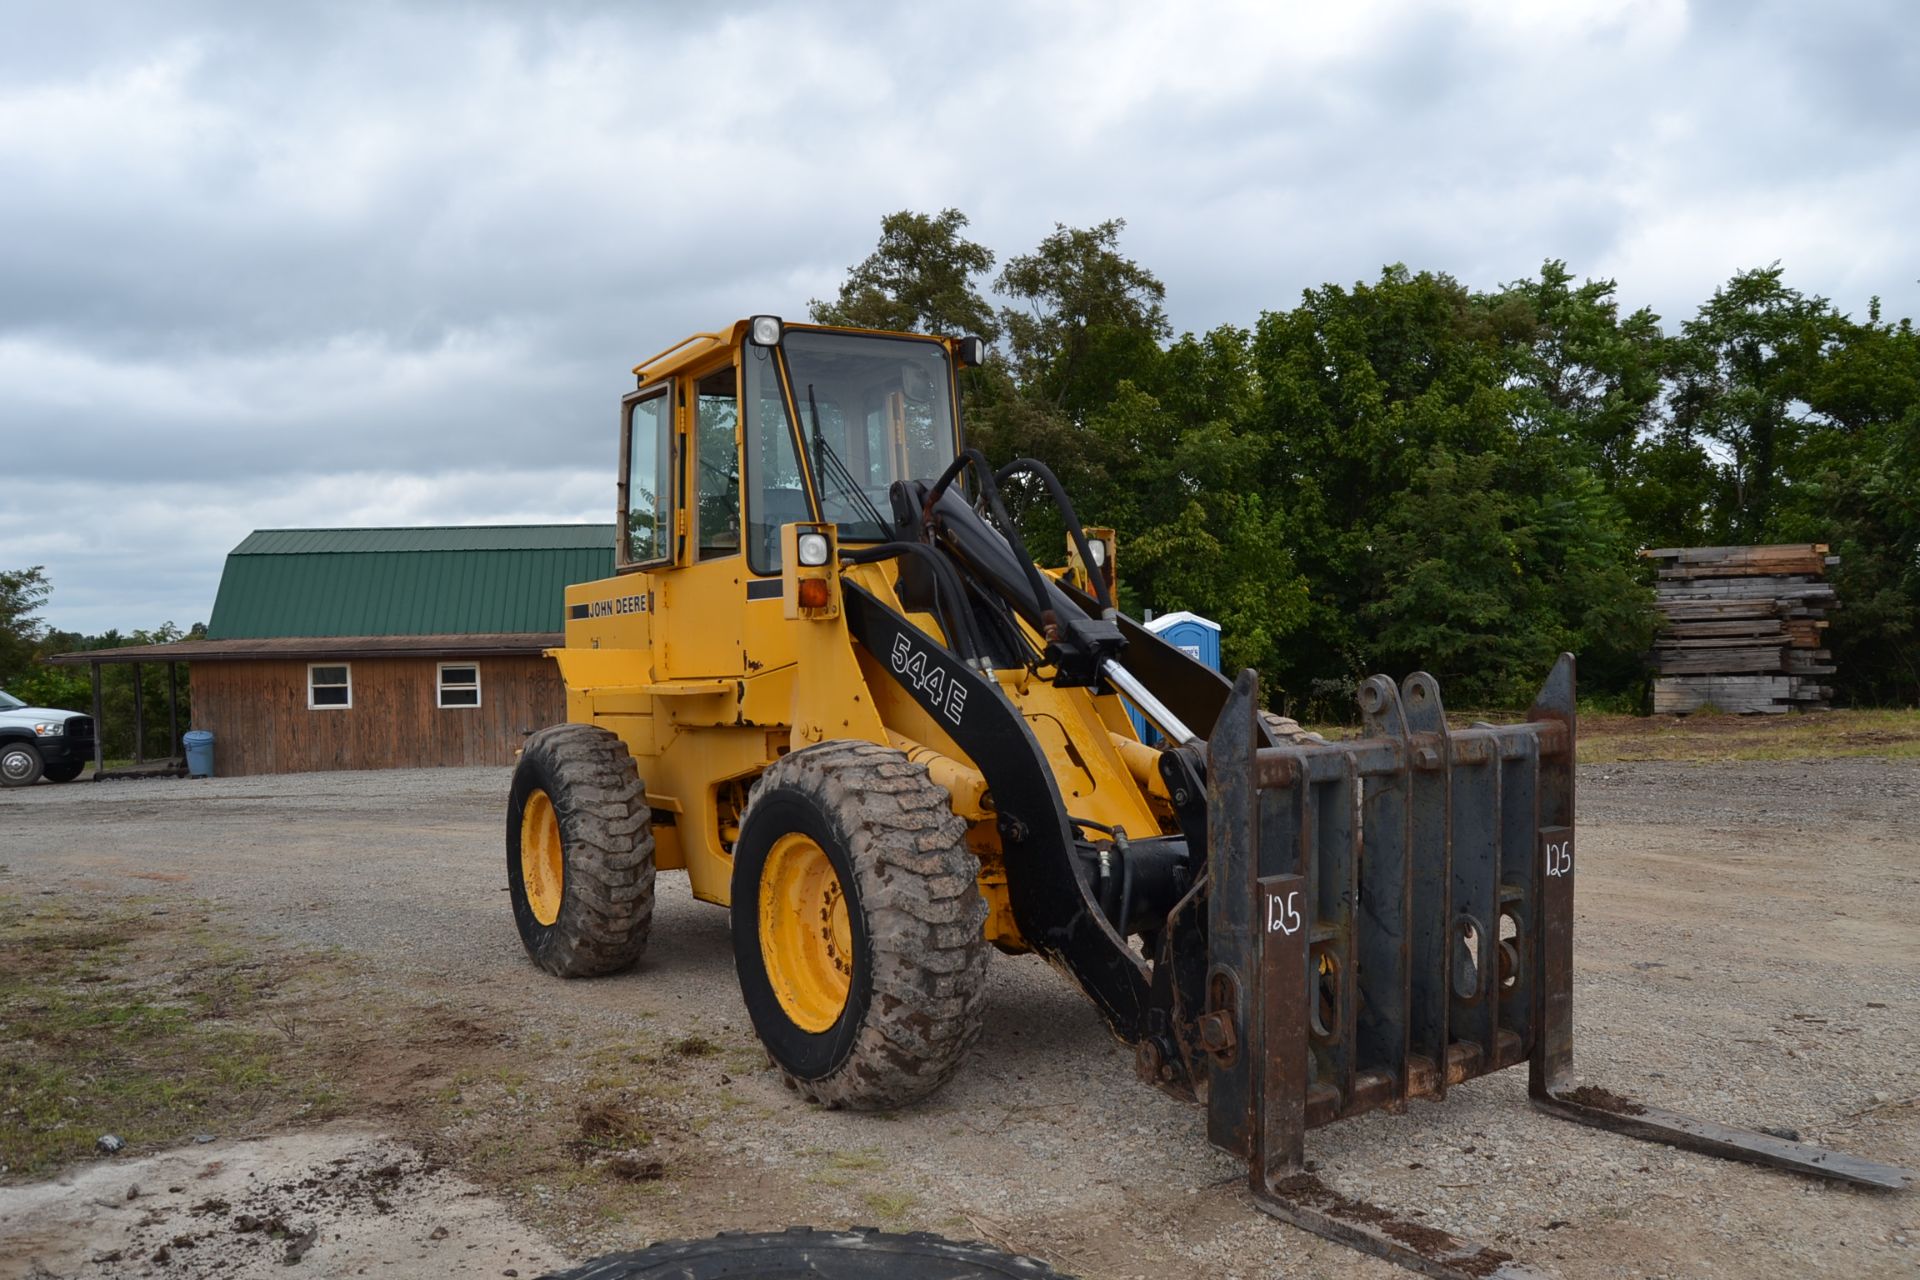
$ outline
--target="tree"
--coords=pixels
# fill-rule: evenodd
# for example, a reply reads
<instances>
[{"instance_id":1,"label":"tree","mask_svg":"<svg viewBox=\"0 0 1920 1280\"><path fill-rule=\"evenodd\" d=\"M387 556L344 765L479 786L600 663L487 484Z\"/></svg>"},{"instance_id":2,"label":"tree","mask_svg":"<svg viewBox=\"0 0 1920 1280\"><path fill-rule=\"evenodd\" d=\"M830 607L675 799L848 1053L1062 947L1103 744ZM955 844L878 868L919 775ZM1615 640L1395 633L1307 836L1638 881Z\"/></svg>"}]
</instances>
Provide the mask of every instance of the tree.
<instances>
[{"instance_id":1,"label":"tree","mask_svg":"<svg viewBox=\"0 0 1920 1280\"><path fill-rule=\"evenodd\" d=\"M1838 665L1837 686L1849 700L1866 703L1920 702L1920 337L1909 320L1882 323L1876 299L1864 324L1841 316L1834 326L1835 337L1812 368L1803 389L1806 401L1801 443L1793 459L1794 477L1774 518L1775 536L1788 541L1827 542L1841 559L1833 578L1841 605L1825 638Z\"/></svg>"},{"instance_id":2,"label":"tree","mask_svg":"<svg viewBox=\"0 0 1920 1280\"><path fill-rule=\"evenodd\" d=\"M950 208L931 216L904 210L882 217L880 242L873 253L851 269L835 301L812 300L808 307L815 322L873 329L996 338L1000 331L992 309L973 284L973 278L991 271L996 257L990 250L961 236L969 221L960 211Z\"/></svg>"},{"instance_id":3,"label":"tree","mask_svg":"<svg viewBox=\"0 0 1920 1280\"><path fill-rule=\"evenodd\" d=\"M1260 398L1255 414L1268 445L1259 485L1272 508L1287 513L1282 538L1311 587L1308 620L1279 662L1278 681L1311 714L1349 715L1355 679L1370 671L1429 667L1450 684L1456 701L1487 703L1525 697L1562 647L1589 654L1605 688L1620 689L1636 677L1635 650L1649 639L1647 590L1635 579L1634 543L1623 513L1598 473L1596 451L1572 430L1584 402L1608 399L1558 339L1543 359L1544 322L1529 296L1475 294L1450 277L1393 266L1374 283L1310 290L1295 310L1263 314L1252 341Z\"/></svg>"},{"instance_id":4,"label":"tree","mask_svg":"<svg viewBox=\"0 0 1920 1280\"><path fill-rule=\"evenodd\" d=\"M1658 316L1645 307L1623 318L1614 299L1614 280L1589 280L1575 286L1564 261L1548 260L1537 278L1512 282L1488 300L1489 311L1513 353L1521 432L1565 440L1578 464L1590 470L1617 499L1642 538L1655 545L1684 545L1701 541L1714 485L1714 469L1706 450L1684 432L1669 431L1664 403L1675 344L1662 333Z\"/></svg>"},{"instance_id":5,"label":"tree","mask_svg":"<svg viewBox=\"0 0 1920 1280\"><path fill-rule=\"evenodd\" d=\"M0 571L0 686L9 686L16 683L30 671L36 648L45 631L37 615L51 591L41 565L21 570Z\"/></svg>"},{"instance_id":6,"label":"tree","mask_svg":"<svg viewBox=\"0 0 1920 1280\"><path fill-rule=\"evenodd\" d=\"M1806 433L1805 397L1842 320L1824 298L1806 296L1784 285L1781 266L1739 273L1682 326L1672 403L1674 427L1720 452L1722 488L1710 534L1732 542L1761 543L1774 536L1773 521L1783 484L1791 484L1796 471L1794 453Z\"/></svg>"},{"instance_id":7,"label":"tree","mask_svg":"<svg viewBox=\"0 0 1920 1280\"><path fill-rule=\"evenodd\" d=\"M1014 375L1029 398L1059 410L1076 422L1109 400L1115 388L1140 362L1152 359L1171 330L1162 308L1165 287L1152 273L1118 252L1119 235L1126 225L1124 219L1112 219L1085 230L1058 224L1033 253L1010 258L995 286L1021 304L1001 309Z\"/></svg>"}]
</instances>

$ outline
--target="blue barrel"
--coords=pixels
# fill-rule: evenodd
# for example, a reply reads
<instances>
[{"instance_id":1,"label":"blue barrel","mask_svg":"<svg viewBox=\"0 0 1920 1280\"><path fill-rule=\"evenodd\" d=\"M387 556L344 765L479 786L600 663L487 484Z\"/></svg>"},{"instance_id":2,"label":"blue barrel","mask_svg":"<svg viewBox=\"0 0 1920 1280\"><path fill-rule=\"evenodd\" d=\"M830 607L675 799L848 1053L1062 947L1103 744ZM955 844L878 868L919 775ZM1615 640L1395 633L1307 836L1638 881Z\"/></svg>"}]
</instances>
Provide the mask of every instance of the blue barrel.
<instances>
[{"instance_id":1,"label":"blue barrel","mask_svg":"<svg viewBox=\"0 0 1920 1280\"><path fill-rule=\"evenodd\" d=\"M214 773L214 733L203 730L194 730L182 735L189 777L212 777Z\"/></svg>"}]
</instances>

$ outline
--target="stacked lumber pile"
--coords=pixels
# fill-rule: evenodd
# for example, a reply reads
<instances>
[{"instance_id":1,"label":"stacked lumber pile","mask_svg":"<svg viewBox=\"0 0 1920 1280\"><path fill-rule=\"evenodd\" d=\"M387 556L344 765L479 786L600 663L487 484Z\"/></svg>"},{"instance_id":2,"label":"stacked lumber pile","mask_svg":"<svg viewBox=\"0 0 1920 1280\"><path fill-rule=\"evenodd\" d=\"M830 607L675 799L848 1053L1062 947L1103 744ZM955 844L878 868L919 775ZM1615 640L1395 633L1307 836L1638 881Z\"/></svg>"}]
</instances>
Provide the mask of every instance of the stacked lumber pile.
<instances>
[{"instance_id":1,"label":"stacked lumber pile","mask_svg":"<svg viewBox=\"0 0 1920 1280\"><path fill-rule=\"evenodd\" d=\"M1685 714L1709 704L1723 711L1742 713L1785 713L1788 709L1827 708L1833 690L1816 679L1835 670L1821 641L1828 611L1836 606L1834 588L1825 580L1828 567L1839 562L1822 544L1648 550L1641 555L1660 562L1655 602L1664 619L1652 656L1658 676L1653 690L1656 714Z\"/></svg>"}]
</instances>

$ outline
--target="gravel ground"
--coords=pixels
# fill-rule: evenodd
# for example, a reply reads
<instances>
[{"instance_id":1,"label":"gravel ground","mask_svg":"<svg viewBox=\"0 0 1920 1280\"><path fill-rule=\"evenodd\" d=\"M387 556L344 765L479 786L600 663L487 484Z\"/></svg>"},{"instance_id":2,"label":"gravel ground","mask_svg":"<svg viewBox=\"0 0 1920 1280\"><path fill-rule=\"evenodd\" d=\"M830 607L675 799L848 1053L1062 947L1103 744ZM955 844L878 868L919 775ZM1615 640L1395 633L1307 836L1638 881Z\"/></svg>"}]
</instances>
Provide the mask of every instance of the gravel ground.
<instances>
[{"instance_id":1,"label":"gravel ground","mask_svg":"<svg viewBox=\"0 0 1920 1280\"><path fill-rule=\"evenodd\" d=\"M1575 1052L1582 1078L1712 1120L1795 1127L1810 1140L1914 1167L1920 1162L1920 763L1853 760L1729 765L1622 764L1582 769ZM995 957L987 1034L958 1079L928 1105L890 1118L819 1112L794 1101L765 1069L729 1081L730 1105L702 1107L701 1141L737 1175L723 1192L706 1182L639 1197L624 1226L581 1225L554 1244L570 1255L730 1227L869 1222L888 1203L900 1224L987 1237L1089 1277L1155 1275L1173 1265L1221 1276L1393 1277L1408 1274L1286 1228L1254 1210L1235 1164L1206 1145L1201 1114L1142 1085L1086 1004L1037 959ZM691 900L681 876L663 876L652 946L633 973L563 986L526 963L508 913L501 845L507 770L479 769L39 787L0 794L0 892L184 895L220 904L234 924L298 947L337 947L377 963L379 983L585 1047L648 1029L714 1037L737 1061L753 1044L734 983L724 912ZM1523 1071L1457 1089L1448 1102L1316 1130L1308 1151L1333 1187L1485 1241L1564 1276L1920 1275L1920 1209L1915 1192L1875 1195L1679 1152L1551 1120L1525 1107ZM822 1177L822 1152L857 1154L848 1177ZM527 1066L563 1075L568 1060Z\"/></svg>"}]
</instances>

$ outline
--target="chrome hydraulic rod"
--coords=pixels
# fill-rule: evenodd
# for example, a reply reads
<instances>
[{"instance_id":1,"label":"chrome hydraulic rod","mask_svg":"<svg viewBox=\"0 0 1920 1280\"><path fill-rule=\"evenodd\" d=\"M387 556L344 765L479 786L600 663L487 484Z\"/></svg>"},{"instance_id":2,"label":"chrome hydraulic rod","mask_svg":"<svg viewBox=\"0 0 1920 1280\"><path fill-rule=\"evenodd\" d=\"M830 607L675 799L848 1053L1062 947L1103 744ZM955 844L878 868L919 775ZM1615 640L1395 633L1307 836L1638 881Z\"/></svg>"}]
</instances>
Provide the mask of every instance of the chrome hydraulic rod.
<instances>
[{"instance_id":1,"label":"chrome hydraulic rod","mask_svg":"<svg viewBox=\"0 0 1920 1280\"><path fill-rule=\"evenodd\" d=\"M1102 673L1109 682L1169 739L1177 745L1184 745L1196 740L1197 735L1142 684L1113 659L1107 659L1102 666Z\"/></svg>"}]
</instances>

